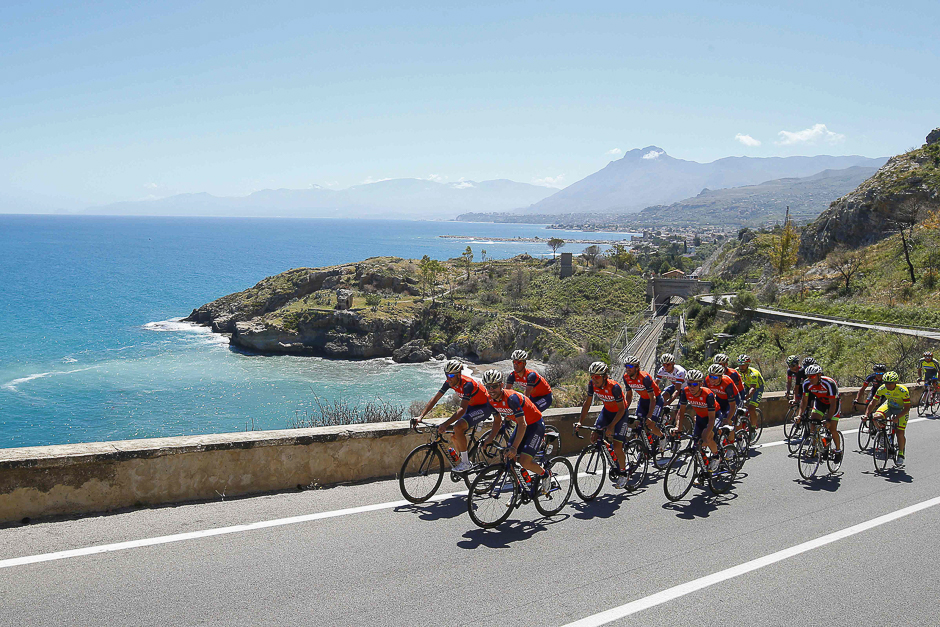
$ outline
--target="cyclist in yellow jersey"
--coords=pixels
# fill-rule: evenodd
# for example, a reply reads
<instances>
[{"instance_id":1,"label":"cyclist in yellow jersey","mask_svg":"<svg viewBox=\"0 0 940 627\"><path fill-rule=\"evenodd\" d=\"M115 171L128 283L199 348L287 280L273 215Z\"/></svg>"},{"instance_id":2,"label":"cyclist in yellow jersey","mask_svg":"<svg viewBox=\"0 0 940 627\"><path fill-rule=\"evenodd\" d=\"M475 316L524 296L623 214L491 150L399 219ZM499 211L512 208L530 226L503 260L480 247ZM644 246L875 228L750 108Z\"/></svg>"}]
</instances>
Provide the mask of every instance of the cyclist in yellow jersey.
<instances>
[{"instance_id":1,"label":"cyclist in yellow jersey","mask_svg":"<svg viewBox=\"0 0 940 627\"><path fill-rule=\"evenodd\" d=\"M753 413L753 408L759 407L760 402L764 391L765 381L760 371L750 365L752 360L748 354L741 354L738 358L739 366L745 390L745 404L748 420L752 427L754 426Z\"/></svg>"},{"instance_id":2,"label":"cyclist in yellow jersey","mask_svg":"<svg viewBox=\"0 0 940 627\"><path fill-rule=\"evenodd\" d=\"M907 425L911 403L909 390L906 386L899 384L899 373L891 371L884 374L883 380L884 384L879 388L871 402L866 409L866 416L873 420L876 428L881 428L881 420L896 420L898 425L897 430L898 454L894 465L898 468L904 468L906 441L905 430Z\"/></svg>"},{"instance_id":3,"label":"cyclist in yellow jersey","mask_svg":"<svg viewBox=\"0 0 940 627\"><path fill-rule=\"evenodd\" d=\"M940 372L940 364L935 360L932 351L925 351L922 356L922 360L918 368L918 383L922 381L927 385L931 386L935 394L938 390L938 372Z\"/></svg>"}]
</instances>

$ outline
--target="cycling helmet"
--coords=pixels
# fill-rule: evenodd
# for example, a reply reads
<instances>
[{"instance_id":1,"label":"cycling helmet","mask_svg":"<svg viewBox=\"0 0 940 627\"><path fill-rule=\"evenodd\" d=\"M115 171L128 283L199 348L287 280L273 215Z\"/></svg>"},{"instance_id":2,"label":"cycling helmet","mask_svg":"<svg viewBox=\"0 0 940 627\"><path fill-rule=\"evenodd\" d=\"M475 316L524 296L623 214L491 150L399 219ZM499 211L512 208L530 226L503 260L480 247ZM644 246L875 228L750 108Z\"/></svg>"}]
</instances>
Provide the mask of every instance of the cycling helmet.
<instances>
[{"instance_id":1,"label":"cycling helmet","mask_svg":"<svg viewBox=\"0 0 940 627\"><path fill-rule=\"evenodd\" d=\"M452 359L445 363L444 369L445 373L450 374L460 373L463 368L463 364L460 360L456 359Z\"/></svg>"},{"instance_id":2,"label":"cycling helmet","mask_svg":"<svg viewBox=\"0 0 940 627\"><path fill-rule=\"evenodd\" d=\"M511 355L511 361L524 361L528 360L529 354L525 351L520 349L514 351Z\"/></svg>"},{"instance_id":3,"label":"cycling helmet","mask_svg":"<svg viewBox=\"0 0 940 627\"><path fill-rule=\"evenodd\" d=\"M624 363L625 367L628 366L639 366L640 362L640 358L634 355L630 355L625 358Z\"/></svg>"},{"instance_id":4,"label":"cycling helmet","mask_svg":"<svg viewBox=\"0 0 940 627\"><path fill-rule=\"evenodd\" d=\"M747 363L751 362L751 359L749 355L745 354L742 354L738 356L738 363L741 364Z\"/></svg>"},{"instance_id":5,"label":"cycling helmet","mask_svg":"<svg viewBox=\"0 0 940 627\"><path fill-rule=\"evenodd\" d=\"M706 373L710 376L714 375L717 376L723 376L725 372L725 367L718 363L716 363L709 366Z\"/></svg>"},{"instance_id":6,"label":"cycling helmet","mask_svg":"<svg viewBox=\"0 0 940 627\"><path fill-rule=\"evenodd\" d=\"M886 371L886 365L882 363L877 363L873 365L873 372L877 374L880 373L885 373Z\"/></svg>"},{"instance_id":7,"label":"cycling helmet","mask_svg":"<svg viewBox=\"0 0 940 627\"><path fill-rule=\"evenodd\" d=\"M899 383L900 379L899 375L896 371L891 371L884 374L883 381L886 383Z\"/></svg>"},{"instance_id":8,"label":"cycling helmet","mask_svg":"<svg viewBox=\"0 0 940 627\"><path fill-rule=\"evenodd\" d=\"M817 363L814 357L805 357L802 361L801 365L804 369L805 368L810 365L815 364Z\"/></svg>"},{"instance_id":9,"label":"cycling helmet","mask_svg":"<svg viewBox=\"0 0 940 627\"><path fill-rule=\"evenodd\" d=\"M673 363L675 362L675 356L670 353L665 353L660 356L660 364Z\"/></svg>"},{"instance_id":10,"label":"cycling helmet","mask_svg":"<svg viewBox=\"0 0 940 627\"><path fill-rule=\"evenodd\" d=\"M727 366L729 362L729 358L728 355L721 353L714 355L713 360L714 364L718 364L722 365Z\"/></svg>"},{"instance_id":11,"label":"cycling helmet","mask_svg":"<svg viewBox=\"0 0 940 627\"><path fill-rule=\"evenodd\" d=\"M806 369L805 374L808 376L821 375L823 371L822 367L817 364L810 364Z\"/></svg>"},{"instance_id":12,"label":"cycling helmet","mask_svg":"<svg viewBox=\"0 0 940 627\"><path fill-rule=\"evenodd\" d=\"M686 376L686 380L690 382L702 382L705 377L701 370L692 369L687 372Z\"/></svg>"},{"instance_id":13,"label":"cycling helmet","mask_svg":"<svg viewBox=\"0 0 940 627\"><path fill-rule=\"evenodd\" d=\"M923 354L923 358L926 359L932 359L933 357L933 353L930 351L925 351Z\"/></svg>"},{"instance_id":14,"label":"cycling helmet","mask_svg":"<svg viewBox=\"0 0 940 627\"><path fill-rule=\"evenodd\" d=\"M609 366L605 363L601 361L596 361L591 363L588 369L589 375L599 375L603 374L605 375L609 373Z\"/></svg>"},{"instance_id":15,"label":"cycling helmet","mask_svg":"<svg viewBox=\"0 0 940 627\"><path fill-rule=\"evenodd\" d=\"M484 372L482 376L482 381L485 386L489 386L495 384L502 384L503 378L502 374L499 370L491 369Z\"/></svg>"},{"instance_id":16,"label":"cycling helmet","mask_svg":"<svg viewBox=\"0 0 940 627\"><path fill-rule=\"evenodd\" d=\"M786 364L789 366L793 366L798 364L799 363L799 359L797 355L789 355L786 359Z\"/></svg>"}]
</instances>

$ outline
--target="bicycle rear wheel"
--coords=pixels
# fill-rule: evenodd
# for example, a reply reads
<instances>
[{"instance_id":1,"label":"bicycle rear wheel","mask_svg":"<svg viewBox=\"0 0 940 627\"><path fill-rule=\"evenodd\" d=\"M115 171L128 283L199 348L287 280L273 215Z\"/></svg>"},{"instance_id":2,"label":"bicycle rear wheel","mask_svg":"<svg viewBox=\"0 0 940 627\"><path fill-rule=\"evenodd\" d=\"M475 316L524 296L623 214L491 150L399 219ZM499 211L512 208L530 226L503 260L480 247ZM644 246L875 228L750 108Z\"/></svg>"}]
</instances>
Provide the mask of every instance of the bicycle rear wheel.
<instances>
[{"instance_id":1,"label":"bicycle rear wheel","mask_svg":"<svg viewBox=\"0 0 940 627\"><path fill-rule=\"evenodd\" d=\"M550 517L555 515L567 504L573 488L574 478L574 472L570 462L566 457L558 456L545 463L545 467L551 474L548 490L544 491L541 484L534 498L535 507L543 516Z\"/></svg>"},{"instance_id":2,"label":"bicycle rear wheel","mask_svg":"<svg viewBox=\"0 0 940 627\"><path fill-rule=\"evenodd\" d=\"M783 427L783 431L785 439L789 440L792 436L792 430L794 426L794 418L796 414L797 408L796 406L790 406L785 416Z\"/></svg>"},{"instance_id":3,"label":"bicycle rear wheel","mask_svg":"<svg viewBox=\"0 0 940 627\"><path fill-rule=\"evenodd\" d=\"M398 474L400 489L404 497L409 501L416 504L423 503L435 494L442 482L444 465L443 457L438 447L433 444L426 444L413 449L406 458Z\"/></svg>"},{"instance_id":4,"label":"bicycle rear wheel","mask_svg":"<svg viewBox=\"0 0 940 627\"><path fill-rule=\"evenodd\" d=\"M821 453L817 436L811 435L803 438L798 451L798 462L800 475L805 479L811 479L817 472L821 459Z\"/></svg>"},{"instance_id":5,"label":"bicycle rear wheel","mask_svg":"<svg viewBox=\"0 0 940 627\"><path fill-rule=\"evenodd\" d=\"M830 438L826 458L827 466L830 474L838 472L841 467L842 460L836 461L836 450L834 438ZM840 442L842 443L843 456L844 458L844 452L846 447L844 435L840 430L838 433Z\"/></svg>"},{"instance_id":6,"label":"bicycle rear wheel","mask_svg":"<svg viewBox=\"0 0 940 627\"><path fill-rule=\"evenodd\" d=\"M699 453L694 449L686 449L678 453L672 460L667 468L663 484L665 496L669 501L674 502L683 498L691 488L697 473L697 466L694 456Z\"/></svg>"},{"instance_id":7,"label":"bicycle rear wheel","mask_svg":"<svg viewBox=\"0 0 940 627\"><path fill-rule=\"evenodd\" d=\"M930 411L931 403L929 388L924 390L921 396L917 405L917 412L918 416L924 416Z\"/></svg>"},{"instance_id":8,"label":"bicycle rear wheel","mask_svg":"<svg viewBox=\"0 0 940 627\"><path fill-rule=\"evenodd\" d=\"M623 475L627 476L627 482L624 487L627 491L632 491L638 488L646 479L648 468L648 457L646 451L638 440L633 440L625 445L624 450L626 461L626 469Z\"/></svg>"},{"instance_id":9,"label":"bicycle rear wheel","mask_svg":"<svg viewBox=\"0 0 940 627\"><path fill-rule=\"evenodd\" d=\"M506 464L493 464L479 473L473 481L467 499L468 513L475 524L483 528L492 528L497 526L507 519L521 495L519 487L514 480Z\"/></svg>"},{"instance_id":10,"label":"bicycle rear wheel","mask_svg":"<svg viewBox=\"0 0 940 627\"><path fill-rule=\"evenodd\" d=\"M882 429L875 433L872 446L872 455L874 463L875 472L880 473L886 470L888 460L890 457L889 445L886 433Z\"/></svg>"},{"instance_id":11,"label":"bicycle rear wheel","mask_svg":"<svg viewBox=\"0 0 940 627\"><path fill-rule=\"evenodd\" d=\"M861 419L858 431L858 443L860 451L866 451L870 447L872 440L871 421L864 416Z\"/></svg>"},{"instance_id":12,"label":"bicycle rear wheel","mask_svg":"<svg viewBox=\"0 0 940 627\"><path fill-rule=\"evenodd\" d=\"M751 410L751 424L748 429L749 435L749 441L751 446L755 445L759 440L762 434L764 426L762 411L757 407L753 407Z\"/></svg>"},{"instance_id":13,"label":"bicycle rear wheel","mask_svg":"<svg viewBox=\"0 0 940 627\"><path fill-rule=\"evenodd\" d=\"M940 392L935 391L931 393L931 414L936 415L940 410Z\"/></svg>"},{"instance_id":14,"label":"bicycle rear wheel","mask_svg":"<svg viewBox=\"0 0 940 627\"><path fill-rule=\"evenodd\" d=\"M727 492L731 489L738 466L736 459L737 454L735 445L728 445L722 448L719 462L718 469L708 475L709 486L714 494L719 495Z\"/></svg>"},{"instance_id":15,"label":"bicycle rear wheel","mask_svg":"<svg viewBox=\"0 0 940 627\"><path fill-rule=\"evenodd\" d=\"M734 445L736 450L736 454L737 470L740 470L749 457L749 450L750 452L748 433L742 430L736 433Z\"/></svg>"},{"instance_id":16,"label":"bicycle rear wheel","mask_svg":"<svg viewBox=\"0 0 940 627\"><path fill-rule=\"evenodd\" d=\"M801 420L800 423L792 425L790 438L787 441L788 449L791 455L797 453L802 442L808 435L805 425L805 421Z\"/></svg>"},{"instance_id":17,"label":"bicycle rear wheel","mask_svg":"<svg viewBox=\"0 0 940 627\"><path fill-rule=\"evenodd\" d=\"M591 445L582 450L575 464L575 474L573 478L574 488L580 498L585 501L593 500L601 492L607 471L607 462L604 455L597 446Z\"/></svg>"}]
</instances>

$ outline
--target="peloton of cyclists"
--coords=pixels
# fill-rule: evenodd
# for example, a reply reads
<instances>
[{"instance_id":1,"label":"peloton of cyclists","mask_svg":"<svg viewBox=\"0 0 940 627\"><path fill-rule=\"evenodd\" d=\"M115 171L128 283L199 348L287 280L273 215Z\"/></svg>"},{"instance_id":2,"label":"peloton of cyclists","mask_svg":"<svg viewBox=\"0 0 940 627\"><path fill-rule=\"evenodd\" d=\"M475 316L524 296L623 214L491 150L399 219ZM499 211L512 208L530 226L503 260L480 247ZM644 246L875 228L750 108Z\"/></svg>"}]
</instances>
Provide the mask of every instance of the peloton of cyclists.
<instances>
[{"instance_id":1,"label":"peloton of cyclists","mask_svg":"<svg viewBox=\"0 0 940 627\"><path fill-rule=\"evenodd\" d=\"M659 439L659 450L663 451L667 445L665 437L658 424L659 419L664 406L664 400L659 388L651 375L640 369L640 360L637 356L631 355L625 358L623 381L626 389L625 406L629 407L634 393L638 396L636 411L636 421L643 420L647 429Z\"/></svg>"},{"instance_id":2,"label":"peloton of cyclists","mask_svg":"<svg viewBox=\"0 0 940 627\"><path fill-rule=\"evenodd\" d=\"M877 391L866 409L866 416L871 418L876 428L881 428L883 421L887 419L897 423L897 431L898 452L895 462L896 468L903 468L905 461L906 438L905 434L911 403L910 394L907 387L899 383L900 379L898 373L892 371L884 374L883 380L884 384Z\"/></svg>"},{"instance_id":3,"label":"peloton of cyclists","mask_svg":"<svg viewBox=\"0 0 940 627\"><path fill-rule=\"evenodd\" d=\"M687 373L685 368L677 364L675 356L671 353L664 353L659 359L661 366L656 375L662 389L663 400L665 405L669 405L670 402L675 399L685 383Z\"/></svg>"},{"instance_id":4,"label":"peloton of cyclists","mask_svg":"<svg viewBox=\"0 0 940 627\"><path fill-rule=\"evenodd\" d=\"M524 395L529 397L539 410L543 412L551 406L553 400L551 387L544 376L535 371L526 368L529 355L526 351L520 349L514 351L511 356L513 371L507 376L507 387L512 388L517 385L524 386Z\"/></svg>"},{"instance_id":5,"label":"peloton of cyclists","mask_svg":"<svg viewBox=\"0 0 940 627\"><path fill-rule=\"evenodd\" d=\"M608 439L613 441L614 455L620 469L626 469L626 459L623 447L627 437L628 421L623 418L626 412L625 396L621 387L616 381L609 378L609 366L600 360L590 364L588 371L590 378L587 388L587 394L582 406L580 416L575 428L582 426L595 396L602 401L603 406L595 422L595 428L604 430ZM616 487L621 488L626 486L628 476L624 475L617 478ZM593 432L592 437L592 443L600 437L598 432Z\"/></svg>"},{"instance_id":6,"label":"peloton of cyclists","mask_svg":"<svg viewBox=\"0 0 940 627\"><path fill-rule=\"evenodd\" d=\"M807 410L817 412L825 423L827 428L832 435L835 446L835 462L841 463L843 455L841 439L838 430L838 422L841 416L838 385L834 379L823 375L823 368L816 363L806 366L805 371L806 379L802 382L803 392L799 413L802 417Z\"/></svg>"}]
</instances>

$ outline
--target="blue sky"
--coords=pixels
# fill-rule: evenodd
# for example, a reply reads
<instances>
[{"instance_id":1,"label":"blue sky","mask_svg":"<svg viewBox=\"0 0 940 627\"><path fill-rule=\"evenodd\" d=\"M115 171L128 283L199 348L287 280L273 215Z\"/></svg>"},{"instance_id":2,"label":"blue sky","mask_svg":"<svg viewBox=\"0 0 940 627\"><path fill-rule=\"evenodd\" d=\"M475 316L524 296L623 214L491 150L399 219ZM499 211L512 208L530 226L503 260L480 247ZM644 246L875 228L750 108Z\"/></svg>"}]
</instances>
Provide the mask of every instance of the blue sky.
<instances>
[{"instance_id":1,"label":"blue sky","mask_svg":"<svg viewBox=\"0 0 940 627\"><path fill-rule=\"evenodd\" d=\"M253 5L230 2L92 3L4 3L0 25L0 197L69 208L185 192L242 195L265 188L343 187L382 178L433 177L444 180L505 178L563 187L597 170L624 150L656 144L675 157L703 161L734 155L857 154L886 157L922 143L928 130L940 125L940 10L937 2L785 2L559 3L541 2L457 3L345 3L275 2Z\"/></svg>"}]
</instances>

